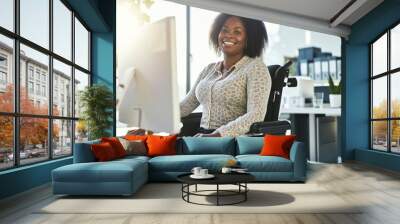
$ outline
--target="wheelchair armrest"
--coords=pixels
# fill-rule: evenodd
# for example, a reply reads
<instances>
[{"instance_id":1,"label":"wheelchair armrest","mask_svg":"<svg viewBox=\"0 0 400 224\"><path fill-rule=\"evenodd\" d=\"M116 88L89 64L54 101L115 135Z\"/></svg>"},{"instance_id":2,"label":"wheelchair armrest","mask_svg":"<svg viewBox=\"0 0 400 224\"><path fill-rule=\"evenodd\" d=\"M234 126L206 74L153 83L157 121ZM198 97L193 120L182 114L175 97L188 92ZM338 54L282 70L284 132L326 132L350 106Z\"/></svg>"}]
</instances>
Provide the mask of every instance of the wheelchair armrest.
<instances>
[{"instance_id":1,"label":"wheelchair armrest","mask_svg":"<svg viewBox=\"0 0 400 224\"><path fill-rule=\"evenodd\" d=\"M252 135L261 134L284 135L286 132L286 130L290 130L291 126L290 122L286 120L281 120L283 121L278 121L256 122L251 125L249 133L250 134Z\"/></svg>"}]
</instances>

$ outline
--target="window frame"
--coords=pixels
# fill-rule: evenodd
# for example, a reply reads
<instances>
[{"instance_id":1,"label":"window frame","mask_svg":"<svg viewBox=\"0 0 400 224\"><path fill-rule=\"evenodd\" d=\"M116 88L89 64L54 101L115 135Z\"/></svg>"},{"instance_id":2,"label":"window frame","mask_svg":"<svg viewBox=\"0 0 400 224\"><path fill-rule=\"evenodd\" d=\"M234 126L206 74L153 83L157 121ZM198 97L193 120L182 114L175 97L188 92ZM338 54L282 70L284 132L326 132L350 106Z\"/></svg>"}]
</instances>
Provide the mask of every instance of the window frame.
<instances>
[{"instance_id":1,"label":"window frame","mask_svg":"<svg viewBox=\"0 0 400 224\"><path fill-rule=\"evenodd\" d=\"M12 39L13 43L13 62L11 70L14 78L14 99L13 112L4 112L0 111L0 116L9 117L13 118L13 166L0 168L0 172L40 163L56 159L56 160L68 157L73 156L75 139L75 124L80 118L75 116L75 108L72 106L70 115L62 116L53 115L53 59L65 64L71 67L71 89L72 95L71 104L74 105L75 101L75 90L74 86L75 78L75 69L87 74L89 78L88 86L92 86L91 51L92 48L91 43L92 31L79 15L72 8L65 0L59 0L71 13L70 23L72 28L71 33L71 59L68 59L54 52L53 26L54 22L53 11L53 0L48 0L49 6L49 45L48 49L27 39L20 35L20 0L13 0L14 19L14 30L12 31L0 26L0 35ZM20 68L21 60L20 53L20 47L22 44L48 56L49 61L48 66L47 82L45 86L45 94L48 98L48 111L46 115L21 113L20 108L20 89L21 91ZM20 151L20 118L46 118L48 123L47 148L48 156L37 162L21 164ZM53 135L53 123L58 120L71 121L71 154L59 156L54 156ZM88 32L88 70L75 63L75 18L79 21ZM36 80L36 73L37 71L34 67L33 74L33 79L31 79L29 71L30 66L27 62L26 81L33 80L34 86L38 83L42 84L41 76L43 71L39 73L39 80ZM41 91L38 97L43 97Z\"/></svg>"},{"instance_id":2,"label":"window frame","mask_svg":"<svg viewBox=\"0 0 400 224\"><path fill-rule=\"evenodd\" d=\"M369 72L368 70L369 78L368 77L369 90L369 149L375 151L384 152L398 155L400 152L392 152L392 121L396 121L400 120L400 117L392 117L392 113L391 84L392 75L394 75L400 71L400 67L395 68L391 69L391 60L392 62L391 53L392 50L391 45L391 30L396 27L400 25L400 21L397 21L380 34L374 39L368 43L369 51ZM386 77L387 93L387 103L386 108L387 112L385 118L373 118L373 81L377 79L382 77ZM387 35L387 58L386 71L375 75L373 73L373 44L377 42L383 35ZM381 150L374 148L373 123L377 121L386 121L387 131L386 147L386 151Z\"/></svg>"}]
</instances>

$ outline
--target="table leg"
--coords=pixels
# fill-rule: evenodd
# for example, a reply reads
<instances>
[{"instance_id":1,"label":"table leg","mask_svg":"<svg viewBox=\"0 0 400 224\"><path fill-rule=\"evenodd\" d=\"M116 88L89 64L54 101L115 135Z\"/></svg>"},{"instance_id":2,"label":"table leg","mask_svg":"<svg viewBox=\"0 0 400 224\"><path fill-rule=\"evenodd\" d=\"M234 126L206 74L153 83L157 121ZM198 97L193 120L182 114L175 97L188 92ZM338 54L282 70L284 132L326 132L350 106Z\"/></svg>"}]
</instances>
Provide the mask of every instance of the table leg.
<instances>
[{"instance_id":1,"label":"table leg","mask_svg":"<svg viewBox=\"0 0 400 224\"><path fill-rule=\"evenodd\" d=\"M317 157L316 142L316 121L315 114L310 114L308 115L309 121L309 160L312 161L317 161Z\"/></svg>"},{"instance_id":2,"label":"table leg","mask_svg":"<svg viewBox=\"0 0 400 224\"><path fill-rule=\"evenodd\" d=\"M217 184L217 206L219 206L219 184Z\"/></svg>"},{"instance_id":3,"label":"table leg","mask_svg":"<svg viewBox=\"0 0 400 224\"><path fill-rule=\"evenodd\" d=\"M197 184L195 184L195 192L197 192L198 191Z\"/></svg>"},{"instance_id":4,"label":"table leg","mask_svg":"<svg viewBox=\"0 0 400 224\"><path fill-rule=\"evenodd\" d=\"M247 201L247 194L248 190L247 187L247 183L245 183L245 201Z\"/></svg>"},{"instance_id":5,"label":"table leg","mask_svg":"<svg viewBox=\"0 0 400 224\"><path fill-rule=\"evenodd\" d=\"M190 184L188 184L187 187L187 201L190 202L189 198L190 192Z\"/></svg>"}]
</instances>

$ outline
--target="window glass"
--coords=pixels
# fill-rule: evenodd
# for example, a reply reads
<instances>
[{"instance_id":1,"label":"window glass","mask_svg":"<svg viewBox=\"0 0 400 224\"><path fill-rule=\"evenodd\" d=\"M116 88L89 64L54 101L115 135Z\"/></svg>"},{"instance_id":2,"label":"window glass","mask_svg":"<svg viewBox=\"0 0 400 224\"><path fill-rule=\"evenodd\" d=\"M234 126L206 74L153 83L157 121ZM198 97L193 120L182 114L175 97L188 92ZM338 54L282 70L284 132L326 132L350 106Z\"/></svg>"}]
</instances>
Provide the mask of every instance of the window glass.
<instances>
[{"instance_id":1,"label":"window glass","mask_svg":"<svg viewBox=\"0 0 400 224\"><path fill-rule=\"evenodd\" d=\"M53 120L53 136L52 134L53 142L53 158L69 155L73 154L72 153L72 121L70 120L64 120L56 119L58 120Z\"/></svg>"},{"instance_id":2,"label":"window glass","mask_svg":"<svg viewBox=\"0 0 400 224\"><path fill-rule=\"evenodd\" d=\"M387 112L387 77L385 76L373 80L372 83L372 95L373 113L372 118L376 119L377 118L386 118L388 117Z\"/></svg>"},{"instance_id":3,"label":"window glass","mask_svg":"<svg viewBox=\"0 0 400 224\"><path fill-rule=\"evenodd\" d=\"M75 111L75 117L80 117L81 113L80 100L80 95L83 90L88 86L89 86L89 75L79 70L75 69Z\"/></svg>"},{"instance_id":4,"label":"window glass","mask_svg":"<svg viewBox=\"0 0 400 224\"><path fill-rule=\"evenodd\" d=\"M400 153L400 120L392 120L391 123L391 152Z\"/></svg>"},{"instance_id":5,"label":"window glass","mask_svg":"<svg viewBox=\"0 0 400 224\"><path fill-rule=\"evenodd\" d=\"M373 53L372 60L372 64L373 76L380 74L387 71L387 34L385 34L377 40L377 41L373 43L372 47Z\"/></svg>"},{"instance_id":6,"label":"window glass","mask_svg":"<svg viewBox=\"0 0 400 224\"><path fill-rule=\"evenodd\" d=\"M86 69L89 69L89 33L79 20L75 17L75 63Z\"/></svg>"},{"instance_id":7,"label":"window glass","mask_svg":"<svg viewBox=\"0 0 400 224\"><path fill-rule=\"evenodd\" d=\"M391 69L399 68L400 66L400 24L391 30Z\"/></svg>"},{"instance_id":8,"label":"window glass","mask_svg":"<svg viewBox=\"0 0 400 224\"><path fill-rule=\"evenodd\" d=\"M36 1L28 0L20 0L20 31L22 36L31 41L43 47L48 49L49 45L49 0L34 0Z\"/></svg>"},{"instance_id":9,"label":"window glass","mask_svg":"<svg viewBox=\"0 0 400 224\"><path fill-rule=\"evenodd\" d=\"M23 164L33 163L49 159L48 146L48 119L40 118L21 117L20 120L20 163Z\"/></svg>"},{"instance_id":10,"label":"window glass","mask_svg":"<svg viewBox=\"0 0 400 224\"><path fill-rule=\"evenodd\" d=\"M20 59L20 107L21 113L29 114L33 114L48 115L48 107L49 103L48 90L49 81L48 76L48 56L33 49L25 45L21 44ZM27 82L29 75L26 73L31 66L34 70L36 75L34 81L35 85L35 89L34 94L30 94L28 89L29 87ZM32 100L36 102L36 105L31 102ZM46 77L44 81L42 77Z\"/></svg>"},{"instance_id":11,"label":"window glass","mask_svg":"<svg viewBox=\"0 0 400 224\"><path fill-rule=\"evenodd\" d=\"M83 142L88 140L88 130L86 122L83 120L77 120L79 121L75 121L75 142Z\"/></svg>"},{"instance_id":12,"label":"window glass","mask_svg":"<svg viewBox=\"0 0 400 224\"><path fill-rule=\"evenodd\" d=\"M0 170L8 168L13 166L14 162L14 154L13 150L14 146L13 141L14 134L13 130L14 128L13 121L13 117L9 116L1 116L0 114L0 122L1 126L0 131Z\"/></svg>"},{"instance_id":13,"label":"window glass","mask_svg":"<svg viewBox=\"0 0 400 224\"><path fill-rule=\"evenodd\" d=\"M399 89L400 83L400 72L397 73L389 75L391 76L391 89L390 87L391 93L391 117L400 118L400 93Z\"/></svg>"},{"instance_id":14,"label":"window glass","mask_svg":"<svg viewBox=\"0 0 400 224\"><path fill-rule=\"evenodd\" d=\"M190 46L191 50L190 55L191 56L190 60L191 80L191 86L193 86L197 79L200 73L208 64L222 60L222 56L218 56L210 45L209 42L209 35L211 26L215 18L219 14L218 12L192 7L190 8L191 12L190 29L191 35Z\"/></svg>"},{"instance_id":15,"label":"window glass","mask_svg":"<svg viewBox=\"0 0 400 224\"><path fill-rule=\"evenodd\" d=\"M53 51L71 61L71 50L72 44L71 40L72 36L72 23L71 25L72 12L59 0L53 0L53 39L54 37L53 44Z\"/></svg>"},{"instance_id":16,"label":"window glass","mask_svg":"<svg viewBox=\"0 0 400 224\"><path fill-rule=\"evenodd\" d=\"M372 135L373 145L373 149L384 151L387 151L388 147L387 146L387 121L373 121L372 124Z\"/></svg>"},{"instance_id":17,"label":"window glass","mask_svg":"<svg viewBox=\"0 0 400 224\"><path fill-rule=\"evenodd\" d=\"M13 62L13 43L12 39L10 39L0 34L0 112L14 112L14 83Z\"/></svg>"},{"instance_id":18,"label":"window glass","mask_svg":"<svg viewBox=\"0 0 400 224\"><path fill-rule=\"evenodd\" d=\"M65 64L55 59L53 61L53 115L65 117L72 117L72 85L71 66Z\"/></svg>"},{"instance_id":19,"label":"window glass","mask_svg":"<svg viewBox=\"0 0 400 224\"><path fill-rule=\"evenodd\" d=\"M0 26L9 30L12 31L14 30L13 17L14 19L14 8L13 4L14 0L1 0L0 3Z\"/></svg>"}]
</instances>

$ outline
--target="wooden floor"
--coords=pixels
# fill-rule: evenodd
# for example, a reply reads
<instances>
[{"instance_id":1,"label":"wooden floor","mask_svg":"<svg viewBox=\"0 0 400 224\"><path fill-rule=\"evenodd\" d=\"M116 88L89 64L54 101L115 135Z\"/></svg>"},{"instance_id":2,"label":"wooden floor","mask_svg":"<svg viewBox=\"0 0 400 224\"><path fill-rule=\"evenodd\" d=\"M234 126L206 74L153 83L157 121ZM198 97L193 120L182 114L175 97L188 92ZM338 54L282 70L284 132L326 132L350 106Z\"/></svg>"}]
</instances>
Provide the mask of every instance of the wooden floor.
<instances>
[{"instance_id":1,"label":"wooden floor","mask_svg":"<svg viewBox=\"0 0 400 224\"><path fill-rule=\"evenodd\" d=\"M48 201L54 200L49 186L44 186L34 190L0 202L0 223L26 223L30 224L71 223L79 223L90 224L94 223L117 224L158 224L187 224L216 224L225 223L234 224L243 223L247 224L260 223L302 223L306 224L321 223L359 223L400 224L400 174L391 172L357 163L348 163L344 164L309 164L308 183L317 183L350 203L353 201L362 202L367 205L363 208L361 213L353 214L235 214L122 214L34 214L35 208L44 204Z\"/></svg>"}]
</instances>

